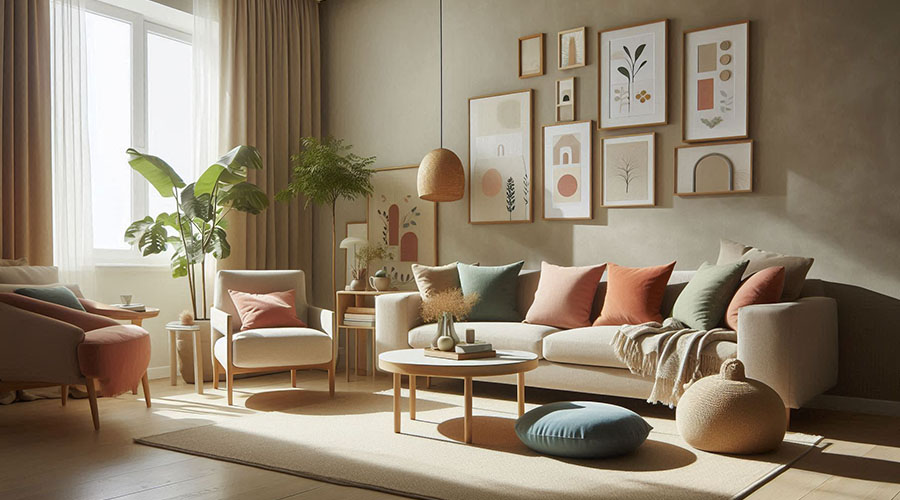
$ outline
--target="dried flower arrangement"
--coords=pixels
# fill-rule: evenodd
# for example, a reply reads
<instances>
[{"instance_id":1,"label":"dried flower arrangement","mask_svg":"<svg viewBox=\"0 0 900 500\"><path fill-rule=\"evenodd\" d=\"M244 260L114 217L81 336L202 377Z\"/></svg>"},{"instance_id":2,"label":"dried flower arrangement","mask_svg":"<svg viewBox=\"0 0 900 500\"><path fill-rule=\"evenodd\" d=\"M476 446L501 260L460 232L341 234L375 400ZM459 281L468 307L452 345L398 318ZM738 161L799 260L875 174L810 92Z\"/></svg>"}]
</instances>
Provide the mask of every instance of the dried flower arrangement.
<instances>
[{"instance_id":1,"label":"dried flower arrangement","mask_svg":"<svg viewBox=\"0 0 900 500\"><path fill-rule=\"evenodd\" d=\"M439 292L433 294L423 301L421 308L421 315L423 320L427 322L437 322L440 317L446 312L451 314L456 321L461 321L467 317L473 307L479 299L478 293L474 293L464 296L459 288L454 288L445 291Z\"/></svg>"},{"instance_id":2,"label":"dried flower arrangement","mask_svg":"<svg viewBox=\"0 0 900 500\"><path fill-rule=\"evenodd\" d=\"M181 325L194 325L194 317L192 312L188 310L185 310L180 313L179 318Z\"/></svg>"},{"instance_id":3,"label":"dried flower arrangement","mask_svg":"<svg viewBox=\"0 0 900 500\"><path fill-rule=\"evenodd\" d=\"M393 259L393 255L383 243L369 243L355 250L355 263L351 268L351 274L353 279L364 280L369 266L371 262Z\"/></svg>"}]
</instances>

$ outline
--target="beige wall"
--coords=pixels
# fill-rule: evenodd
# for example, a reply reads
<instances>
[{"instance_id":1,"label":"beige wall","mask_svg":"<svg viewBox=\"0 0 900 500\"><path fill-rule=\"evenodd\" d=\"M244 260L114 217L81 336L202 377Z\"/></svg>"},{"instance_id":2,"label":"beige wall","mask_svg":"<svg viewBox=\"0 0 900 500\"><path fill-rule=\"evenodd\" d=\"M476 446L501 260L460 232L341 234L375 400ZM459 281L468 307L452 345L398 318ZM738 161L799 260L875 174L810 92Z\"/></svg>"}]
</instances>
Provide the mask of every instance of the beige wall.
<instances>
[{"instance_id":1,"label":"beige wall","mask_svg":"<svg viewBox=\"0 0 900 500\"><path fill-rule=\"evenodd\" d=\"M558 78L576 75L578 119L597 119L597 30L669 17L669 126L594 133L595 173L598 167L600 137L647 131L657 131L657 208L603 210L595 188L595 218L589 223L540 221L540 198L535 198L536 220L533 224L476 226L467 225L467 200L441 206L438 232L441 261L459 260L498 264L525 258L527 267L536 268L542 259L566 266L608 261L638 266L678 261L678 268L688 269L715 258L720 236L777 251L816 257L811 275L835 283L827 288L841 303L841 377L835 394L899 400L900 318L900 161L900 58L895 54L900 44L900 3L867 1L575 0L444 0L444 143L467 162L467 99L472 96L529 88L535 89L535 194L540 193L540 127L553 121L553 85ZM416 163L439 142L438 0L331 0L322 4L323 116L325 132L347 140L359 154L378 156L377 167ZM754 194L685 199L673 197L673 148L681 143L681 30L750 18L751 24L750 132L755 142ZM564 72L555 69L556 32L583 25L588 26L588 67ZM516 75L517 37L544 31L546 75L520 81ZM315 265L327 270L329 217L319 211ZM339 232L346 220L365 219L364 202L339 205ZM317 280L315 302L329 304L329 283Z\"/></svg>"}]
</instances>

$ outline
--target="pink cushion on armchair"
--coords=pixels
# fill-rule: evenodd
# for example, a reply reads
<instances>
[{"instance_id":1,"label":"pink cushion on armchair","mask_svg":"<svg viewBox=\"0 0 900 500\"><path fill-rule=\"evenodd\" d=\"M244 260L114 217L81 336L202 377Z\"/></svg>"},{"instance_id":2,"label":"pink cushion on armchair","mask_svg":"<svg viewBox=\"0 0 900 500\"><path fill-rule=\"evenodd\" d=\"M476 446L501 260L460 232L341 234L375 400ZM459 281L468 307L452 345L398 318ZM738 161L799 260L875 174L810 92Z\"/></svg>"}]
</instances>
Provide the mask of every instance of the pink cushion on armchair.
<instances>
[{"instance_id":1,"label":"pink cushion on armchair","mask_svg":"<svg viewBox=\"0 0 900 500\"><path fill-rule=\"evenodd\" d=\"M295 307L295 289L263 294L255 294L232 290L227 290L240 317L241 323L241 330L275 327L303 327L307 326L302 320L298 319Z\"/></svg>"}]
</instances>

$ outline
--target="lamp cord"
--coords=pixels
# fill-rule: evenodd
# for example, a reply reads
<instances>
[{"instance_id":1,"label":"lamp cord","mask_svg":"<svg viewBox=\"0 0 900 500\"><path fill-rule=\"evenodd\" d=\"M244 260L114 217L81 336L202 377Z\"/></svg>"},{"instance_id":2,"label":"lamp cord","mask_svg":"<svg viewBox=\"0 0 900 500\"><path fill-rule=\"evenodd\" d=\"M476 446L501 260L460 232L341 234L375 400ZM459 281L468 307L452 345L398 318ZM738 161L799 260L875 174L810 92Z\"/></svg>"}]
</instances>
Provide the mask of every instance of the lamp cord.
<instances>
[{"instance_id":1,"label":"lamp cord","mask_svg":"<svg viewBox=\"0 0 900 500\"><path fill-rule=\"evenodd\" d=\"M440 49L439 55L440 61L440 145L443 149L443 0L440 0L440 13L439 17L440 21L440 33L439 37Z\"/></svg>"}]
</instances>

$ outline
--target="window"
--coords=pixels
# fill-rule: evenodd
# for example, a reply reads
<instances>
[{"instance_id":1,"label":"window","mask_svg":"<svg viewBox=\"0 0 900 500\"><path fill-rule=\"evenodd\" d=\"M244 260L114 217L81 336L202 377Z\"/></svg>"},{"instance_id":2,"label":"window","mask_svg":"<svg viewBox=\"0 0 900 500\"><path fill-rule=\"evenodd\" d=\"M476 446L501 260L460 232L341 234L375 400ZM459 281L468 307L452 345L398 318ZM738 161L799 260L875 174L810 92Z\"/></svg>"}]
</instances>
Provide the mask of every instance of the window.
<instances>
[{"instance_id":1,"label":"window","mask_svg":"<svg viewBox=\"0 0 900 500\"><path fill-rule=\"evenodd\" d=\"M163 158L186 180L192 179L193 140L191 90L192 55L189 34L146 19L142 14L95 1L89 4L85 22L89 136L91 160L94 260L100 264L163 264L163 259L143 259L137 250L124 243L123 235L130 222L147 216L174 210L174 199L162 197L138 174L128 167L125 151L129 146Z\"/></svg>"}]
</instances>

